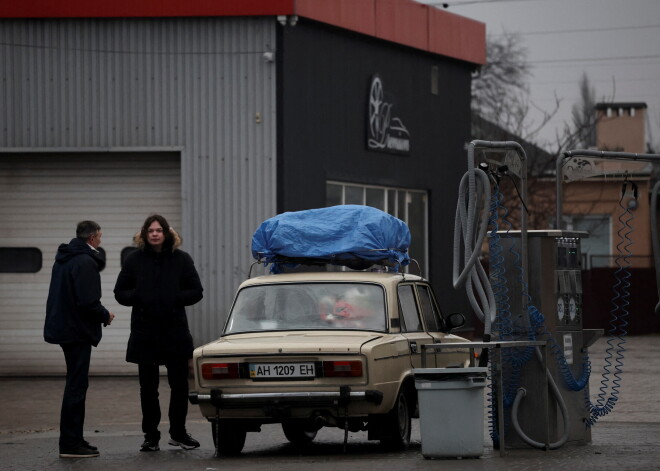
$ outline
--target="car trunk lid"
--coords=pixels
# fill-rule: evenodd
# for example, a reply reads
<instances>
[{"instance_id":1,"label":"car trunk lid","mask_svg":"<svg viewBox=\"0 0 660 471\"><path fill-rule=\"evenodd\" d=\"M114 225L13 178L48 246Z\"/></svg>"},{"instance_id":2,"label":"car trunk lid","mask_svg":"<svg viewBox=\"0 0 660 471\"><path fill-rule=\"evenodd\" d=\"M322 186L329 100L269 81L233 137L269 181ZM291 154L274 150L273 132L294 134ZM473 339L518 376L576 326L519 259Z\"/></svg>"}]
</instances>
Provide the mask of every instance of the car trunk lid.
<instances>
[{"instance_id":1,"label":"car trunk lid","mask_svg":"<svg viewBox=\"0 0 660 471\"><path fill-rule=\"evenodd\" d=\"M312 354L325 353L359 353L363 345L383 336L377 333L351 332L342 331L340 336L329 332L300 332L292 331L267 334L261 332L257 334L240 334L223 337L203 347L203 356L221 355L230 353L234 356L244 354L295 354L308 353Z\"/></svg>"}]
</instances>

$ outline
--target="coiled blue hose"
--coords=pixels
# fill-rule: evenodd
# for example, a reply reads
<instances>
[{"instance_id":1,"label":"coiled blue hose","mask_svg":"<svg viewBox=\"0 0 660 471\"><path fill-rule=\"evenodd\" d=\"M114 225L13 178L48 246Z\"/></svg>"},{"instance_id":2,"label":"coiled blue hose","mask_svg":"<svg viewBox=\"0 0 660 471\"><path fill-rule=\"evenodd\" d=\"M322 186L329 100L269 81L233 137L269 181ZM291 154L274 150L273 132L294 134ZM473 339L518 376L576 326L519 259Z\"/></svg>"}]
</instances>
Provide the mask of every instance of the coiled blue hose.
<instances>
[{"instance_id":1,"label":"coiled blue hose","mask_svg":"<svg viewBox=\"0 0 660 471\"><path fill-rule=\"evenodd\" d=\"M630 223L634 218L634 214L622 203L627 187L627 181L623 183L622 194L619 205L623 211L618 219L621 225L617 233L619 237L617 248L619 254L616 259L617 269L614 275L615 281L613 288L612 308L610 312L610 328L608 332L607 348L597 402L593 404L589 397L585 394L585 404L590 416L585 421L588 427L593 426L599 419L612 411L618 400L625 348L625 341L627 321L630 292L630 261L632 241L630 236L634 230ZM634 198L637 199L637 186L633 183Z\"/></svg>"},{"instance_id":2,"label":"coiled blue hose","mask_svg":"<svg viewBox=\"0 0 660 471\"><path fill-rule=\"evenodd\" d=\"M495 270L498 274L493 286L498 308L496 324L500 340L505 341L515 340L516 327L513 322L509 295L509 289L506 285L506 279L503 275L504 271L501 238L511 239L510 232L512 225L508 218L509 214L508 209L502 205L503 196L498 185L494 185L493 202L491 206L491 218L493 230L490 235L489 248L496 252ZM525 348L521 353L515 349L505 349L502 353L504 366L508 369L507 375L508 379L507 386L503 392L503 403L507 408L512 405L516 397L523 366L531 358L533 349ZM522 273L522 267L520 263L520 253L509 250L519 265L519 273ZM503 236L499 236L498 214L504 226Z\"/></svg>"},{"instance_id":3,"label":"coiled blue hose","mask_svg":"<svg viewBox=\"0 0 660 471\"><path fill-rule=\"evenodd\" d=\"M497 314L495 324L495 329L499 334L500 338L511 336L512 332L510 325L510 314L507 282L504 276L504 260L500 239L498 222L502 196L496 184L490 200L488 225L489 229L489 237L488 241L490 258L489 266L490 280L495 300ZM486 378L489 389L487 393L488 399L488 422L489 432L495 446L499 446L499 439L497 431L497 408L496 397L500 394L507 395L502 391L498 391L492 378ZM492 366L487 370L492 372ZM489 363L493 360L489 358Z\"/></svg>"},{"instance_id":4,"label":"coiled blue hose","mask_svg":"<svg viewBox=\"0 0 660 471\"><path fill-rule=\"evenodd\" d=\"M509 238L512 225L508 219L509 212L506 207L502 204L503 196L496 181L492 192L489 217L489 229L490 277L497 308L497 316L495 324L498 339L503 341L514 340L514 331L507 280L504 276L504 258L502 254L503 250L501 242L502 237ZM489 413L489 431L493 442L496 446L500 443L497 431L497 407L495 399L498 393L502 395L503 405L506 409L512 407L517 397L523 367L531 357L532 351L527 349L522 355L509 349L504 349L502 353L503 370L506 369L507 382L503 387L503 391L495 391L494 381L489 381L488 401ZM500 218L505 226L504 236L500 235L498 222ZM508 429L509 423L505 422L505 430ZM520 259L520 255L516 253L517 258ZM522 274L522 266L519 270Z\"/></svg>"}]
</instances>

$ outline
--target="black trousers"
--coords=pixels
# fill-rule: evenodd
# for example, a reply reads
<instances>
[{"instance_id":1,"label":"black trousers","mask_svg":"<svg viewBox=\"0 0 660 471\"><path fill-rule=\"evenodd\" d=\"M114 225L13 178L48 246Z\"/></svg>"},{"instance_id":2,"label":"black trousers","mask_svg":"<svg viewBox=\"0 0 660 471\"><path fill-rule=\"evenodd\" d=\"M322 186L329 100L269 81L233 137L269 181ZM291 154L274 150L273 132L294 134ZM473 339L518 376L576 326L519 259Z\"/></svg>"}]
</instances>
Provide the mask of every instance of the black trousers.
<instances>
[{"instance_id":1,"label":"black trousers","mask_svg":"<svg viewBox=\"0 0 660 471\"><path fill-rule=\"evenodd\" d=\"M169 430L170 436L176 437L187 434L185 425L188 407L188 393L189 389L188 382L188 358L183 358L169 361L165 364L170 388L170 400L168 414L170 425ZM160 440L160 433L158 429L161 418L161 413L158 388L159 384L159 364L138 364L142 416L142 429L145 435L145 439L152 440Z\"/></svg>"},{"instance_id":2,"label":"black trousers","mask_svg":"<svg viewBox=\"0 0 660 471\"><path fill-rule=\"evenodd\" d=\"M86 394L88 387L88 377L92 345L87 343L60 344L64 353L67 369L66 381L62 403L60 421L60 433L59 446L65 450L82 444L83 438L83 427L85 415L85 408Z\"/></svg>"}]
</instances>

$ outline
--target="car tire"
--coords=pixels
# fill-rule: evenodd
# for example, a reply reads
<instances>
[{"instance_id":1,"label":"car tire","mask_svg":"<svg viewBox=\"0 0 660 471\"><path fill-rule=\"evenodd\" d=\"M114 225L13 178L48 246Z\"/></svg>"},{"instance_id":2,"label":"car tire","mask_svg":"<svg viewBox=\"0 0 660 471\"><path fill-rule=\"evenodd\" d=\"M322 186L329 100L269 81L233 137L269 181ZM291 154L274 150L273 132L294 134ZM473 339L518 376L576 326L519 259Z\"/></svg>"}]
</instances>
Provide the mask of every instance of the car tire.
<instances>
[{"instance_id":1,"label":"car tire","mask_svg":"<svg viewBox=\"0 0 660 471\"><path fill-rule=\"evenodd\" d=\"M389 449L394 449L403 450L407 449L410 443L411 429L411 416L407 398L403 391L401 391L393 408L386 416L385 421L385 436L381 439L381 443Z\"/></svg>"},{"instance_id":2,"label":"car tire","mask_svg":"<svg viewBox=\"0 0 660 471\"><path fill-rule=\"evenodd\" d=\"M212 421L212 434L214 447L218 450L219 454L227 456L232 456L240 454L244 446L247 433L245 429L238 427L230 421L220 421L219 426L216 428L216 421ZM218 437L219 439L219 447L218 444Z\"/></svg>"},{"instance_id":3,"label":"car tire","mask_svg":"<svg viewBox=\"0 0 660 471\"><path fill-rule=\"evenodd\" d=\"M295 445L302 446L309 445L317 435L318 429L303 421L287 421L282 423L282 429L288 441Z\"/></svg>"}]
</instances>

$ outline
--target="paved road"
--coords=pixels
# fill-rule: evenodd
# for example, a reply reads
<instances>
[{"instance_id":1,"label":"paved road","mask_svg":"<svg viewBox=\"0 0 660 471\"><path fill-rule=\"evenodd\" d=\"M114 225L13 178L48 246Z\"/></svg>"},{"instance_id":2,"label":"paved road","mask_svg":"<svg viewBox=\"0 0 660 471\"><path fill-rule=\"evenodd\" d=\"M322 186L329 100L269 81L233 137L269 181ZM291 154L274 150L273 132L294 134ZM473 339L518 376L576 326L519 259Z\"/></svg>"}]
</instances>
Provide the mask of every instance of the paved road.
<instances>
[{"instance_id":1,"label":"paved road","mask_svg":"<svg viewBox=\"0 0 660 471\"><path fill-rule=\"evenodd\" d=\"M0 468L4 470L120 470L216 470L266 469L276 471L349 469L353 471L371 470L376 466L396 470L442 469L447 470L541 470L547 469L642 470L660 470L660 335L628 338L624 375L619 400L613 413L601 419L592 432L592 444L585 446L568 446L552 451L529 449L510 450L504 458L487 443L482 458L457 460L427 460L422 457L418 421L414 421L412 446L406 452L387 452L375 442L366 441L366 432L349 434L347 451L343 451L343 432L336 429L322 429L311 449L299 450L288 444L279 426L265 426L260 434L249 433L243 455L235 458L214 458L209 423L201 418L195 407L190 408L188 429L202 444L200 449L188 451L173 448L161 441L162 449L159 453L141 453L137 451L142 439L138 398L138 386L136 377L92 377L87 401L86 437L101 449L101 457L83 460L60 460L57 451L59 408L63 386L63 378L0 378ZM598 389L605 343L601 338L590 350L593 363L591 383L592 398ZM167 391L165 377L161 382L162 392ZM166 418L167 398L162 407Z\"/></svg>"}]
</instances>

